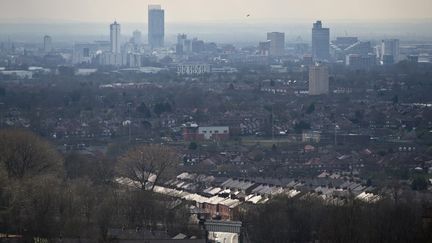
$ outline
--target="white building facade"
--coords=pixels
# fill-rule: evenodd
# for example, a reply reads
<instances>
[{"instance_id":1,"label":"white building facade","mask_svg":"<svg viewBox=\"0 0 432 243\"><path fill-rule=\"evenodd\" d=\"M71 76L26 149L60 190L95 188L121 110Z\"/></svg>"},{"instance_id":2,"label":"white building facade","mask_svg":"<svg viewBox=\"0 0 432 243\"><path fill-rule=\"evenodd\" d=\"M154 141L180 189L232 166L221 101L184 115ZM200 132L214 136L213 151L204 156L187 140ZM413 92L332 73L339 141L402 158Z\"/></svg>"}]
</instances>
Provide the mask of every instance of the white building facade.
<instances>
[{"instance_id":1,"label":"white building facade","mask_svg":"<svg viewBox=\"0 0 432 243\"><path fill-rule=\"evenodd\" d=\"M180 75L199 75L212 72L211 71L211 66L208 64L179 64L177 67L177 74Z\"/></svg>"},{"instance_id":2,"label":"white building facade","mask_svg":"<svg viewBox=\"0 0 432 243\"><path fill-rule=\"evenodd\" d=\"M111 48L111 52L115 54L120 54L121 52L121 29L120 24L119 24L115 21L114 23L110 25L110 36Z\"/></svg>"}]
</instances>

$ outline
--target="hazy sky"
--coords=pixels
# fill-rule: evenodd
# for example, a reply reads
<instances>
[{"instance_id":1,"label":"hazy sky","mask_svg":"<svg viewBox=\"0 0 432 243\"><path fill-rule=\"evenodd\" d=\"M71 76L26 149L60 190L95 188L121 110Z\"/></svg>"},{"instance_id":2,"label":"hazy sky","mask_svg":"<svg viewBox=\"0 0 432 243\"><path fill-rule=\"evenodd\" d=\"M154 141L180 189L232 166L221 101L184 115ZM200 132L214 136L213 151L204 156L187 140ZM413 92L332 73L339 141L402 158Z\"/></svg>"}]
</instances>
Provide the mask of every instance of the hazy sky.
<instances>
[{"instance_id":1,"label":"hazy sky","mask_svg":"<svg viewBox=\"0 0 432 243\"><path fill-rule=\"evenodd\" d=\"M165 10L167 22L185 22L208 21L212 22L237 20L248 21L292 19L300 19L309 20L313 19L334 20L368 20L432 18L432 0L160 0L156 1L138 0L0 0L0 21L11 20L70 20L88 22L106 22L116 19L120 22L147 22L147 4L161 4ZM246 18L246 14L250 14L252 17Z\"/></svg>"}]
</instances>

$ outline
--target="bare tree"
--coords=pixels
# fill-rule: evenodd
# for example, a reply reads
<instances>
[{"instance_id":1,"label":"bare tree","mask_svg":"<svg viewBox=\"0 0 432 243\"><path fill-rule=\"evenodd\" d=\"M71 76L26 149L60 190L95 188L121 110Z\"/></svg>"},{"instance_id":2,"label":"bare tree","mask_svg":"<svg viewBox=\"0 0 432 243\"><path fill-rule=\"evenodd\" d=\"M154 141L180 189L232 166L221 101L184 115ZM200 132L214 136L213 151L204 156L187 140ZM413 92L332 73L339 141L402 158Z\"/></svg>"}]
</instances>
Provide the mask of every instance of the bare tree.
<instances>
[{"instance_id":1,"label":"bare tree","mask_svg":"<svg viewBox=\"0 0 432 243\"><path fill-rule=\"evenodd\" d=\"M60 172L62 169L62 158L57 152L49 143L32 132L21 130L0 130L0 163L4 166L9 178L22 178L26 176L32 176L44 174L51 174Z\"/></svg>"},{"instance_id":2,"label":"bare tree","mask_svg":"<svg viewBox=\"0 0 432 243\"><path fill-rule=\"evenodd\" d=\"M178 157L176 152L172 149L166 146L160 145L140 145L130 150L120 158L117 168L118 174L131 180L138 183L141 190L145 190L148 189L153 190L155 186L160 179L168 176L174 172L176 164L178 163Z\"/></svg>"}]
</instances>

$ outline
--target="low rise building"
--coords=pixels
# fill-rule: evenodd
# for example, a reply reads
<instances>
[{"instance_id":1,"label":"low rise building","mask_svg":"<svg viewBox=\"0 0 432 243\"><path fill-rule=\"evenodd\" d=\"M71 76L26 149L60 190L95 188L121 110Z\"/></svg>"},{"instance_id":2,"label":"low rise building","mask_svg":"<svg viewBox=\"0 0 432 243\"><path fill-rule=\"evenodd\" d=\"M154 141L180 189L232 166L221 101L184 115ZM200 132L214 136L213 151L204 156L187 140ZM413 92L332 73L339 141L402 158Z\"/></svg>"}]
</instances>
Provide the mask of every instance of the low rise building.
<instances>
[{"instance_id":1,"label":"low rise building","mask_svg":"<svg viewBox=\"0 0 432 243\"><path fill-rule=\"evenodd\" d=\"M229 139L229 134L230 134L228 126L205 126L201 127L196 124L191 124L189 125L185 125L183 128L183 136L184 140L189 141L195 141L214 140L218 141L225 140Z\"/></svg>"},{"instance_id":2,"label":"low rise building","mask_svg":"<svg viewBox=\"0 0 432 243\"><path fill-rule=\"evenodd\" d=\"M212 72L211 71L211 67L210 64L196 63L198 64L179 64L177 67L177 74L180 75L199 75Z\"/></svg>"}]
</instances>

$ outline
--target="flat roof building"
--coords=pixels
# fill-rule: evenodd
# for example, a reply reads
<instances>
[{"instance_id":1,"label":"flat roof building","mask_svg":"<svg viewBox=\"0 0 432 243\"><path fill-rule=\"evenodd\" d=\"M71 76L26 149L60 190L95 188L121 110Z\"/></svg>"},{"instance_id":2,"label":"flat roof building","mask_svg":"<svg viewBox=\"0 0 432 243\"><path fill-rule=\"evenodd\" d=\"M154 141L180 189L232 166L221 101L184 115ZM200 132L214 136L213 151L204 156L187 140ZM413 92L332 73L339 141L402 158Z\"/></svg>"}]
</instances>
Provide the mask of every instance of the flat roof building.
<instances>
[{"instance_id":1,"label":"flat roof building","mask_svg":"<svg viewBox=\"0 0 432 243\"><path fill-rule=\"evenodd\" d=\"M285 46L285 34L281 32L271 32L267 33L267 40L270 41L270 50L269 52L270 56L281 56L284 54Z\"/></svg>"},{"instance_id":2,"label":"flat roof building","mask_svg":"<svg viewBox=\"0 0 432 243\"><path fill-rule=\"evenodd\" d=\"M310 66L309 71L309 95L315 95L328 94L329 92L329 74L327 66L316 64L318 65Z\"/></svg>"}]
</instances>

